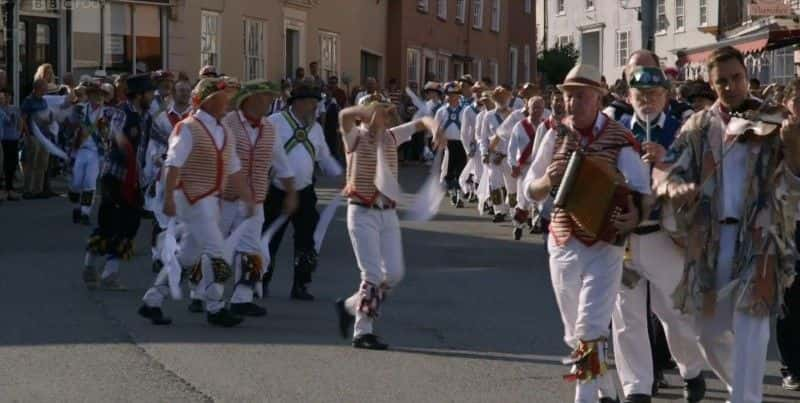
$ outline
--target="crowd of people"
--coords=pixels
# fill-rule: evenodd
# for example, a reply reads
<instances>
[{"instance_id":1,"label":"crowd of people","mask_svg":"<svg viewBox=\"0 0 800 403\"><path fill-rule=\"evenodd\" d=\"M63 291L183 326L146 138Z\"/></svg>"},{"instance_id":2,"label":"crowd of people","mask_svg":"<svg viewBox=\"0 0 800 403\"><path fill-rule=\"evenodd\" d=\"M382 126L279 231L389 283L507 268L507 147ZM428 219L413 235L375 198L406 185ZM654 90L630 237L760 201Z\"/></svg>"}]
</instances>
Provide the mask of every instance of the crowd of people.
<instances>
[{"instance_id":1,"label":"crowd of people","mask_svg":"<svg viewBox=\"0 0 800 403\"><path fill-rule=\"evenodd\" d=\"M511 220L515 241L526 233L541 234L546 240L552 284L564 326L564 341L571 349L567 379L576 381L575 402L648 402L665 382L662 371L675 367L683 378L685 401L700 402L707 391L702 371L710 368L727 387L732 402L761 402L771 317L779 316L776 335L784 366L783 387L800 391L800 293L796 275L796 211L800 205L800 80L764 88L748 78L741 53L732 48L719 48L708 57L709 80L679 81L675 69L662 69L659 57L646 49L632 53L623 78L609 88L595 67L577 64L560 85L544 88L529 82L514 88L465 75L452 82L411 83L404 91L393 78L383 90L374 78L347 92L335 77L321 78L315 63L278 84L262 80L242 82L205 65L194 79L167 71L110 77L63 78L58 84L51 65L40 66L31 92L16 109L5 86L0 84L0 127L5 185L0 199L11 201L55 196L50 183L57 175L65 176L75 225L95 225L86 247L82 278L88 289L126 290L119 276L119 263L130 258L143 218L151 219L153 286L143 295L139 314L157 326L173 323L162 309L165 299L181 297L182 283L188 283L191 312L206 313L209 324L230 327L268 312L256 300L267 295L279 246L289 223L294 228L292 300L314 300L310 289L327 223L317 208L316 179L318 175L343 176L348 231L361 275L353 294L335 302L341 333L358 348L387 349L372 329L386 295L404 278L403 250L396 203L402 193L396 180L402 164L425 162L455 208L472 207L495 223ZM624 396L618 397L606 367L608 339L612 340ZM20 194L16 185L20 164L23 182ZM423 199L437 209L441 197Z\"/></svg>"}]
</instances>

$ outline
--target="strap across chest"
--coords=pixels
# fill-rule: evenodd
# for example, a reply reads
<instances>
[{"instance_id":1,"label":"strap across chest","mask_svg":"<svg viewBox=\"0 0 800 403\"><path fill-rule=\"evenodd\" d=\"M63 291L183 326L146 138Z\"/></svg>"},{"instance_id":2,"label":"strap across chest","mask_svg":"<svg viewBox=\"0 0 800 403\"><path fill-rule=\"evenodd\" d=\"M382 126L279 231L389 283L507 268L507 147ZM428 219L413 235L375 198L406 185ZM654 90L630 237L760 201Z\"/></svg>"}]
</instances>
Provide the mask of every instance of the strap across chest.
<instances>
[{"instance_id":1,"label":"strap across chest","mask_svg":"<svg viewBox=\"0 0 800 403\"><path fill-rule=\"evenodd\" d=\"M293 132L292 137L284 143L284 149L288 155L296 146L301 145L307 150L312 159L315 159L316 151L314 146L309 137L309 129L298 122L291 113L285 111L281 113L289 125Z\"/></svg>"},{"instance_id":2,"label":"strap across chest","mask_svg":"<svg viewBox=\"0 0 800 403\"><path fill-rule=\"evenodd\" d=\"M443 127L444 130L447 130L451 125L455 124L458 129L461 130L461 124L460 115L463 107L459 106L458 108L454 109L447 107L446 111L447 113L447 119Z\"/></svg>"}]
</instances>

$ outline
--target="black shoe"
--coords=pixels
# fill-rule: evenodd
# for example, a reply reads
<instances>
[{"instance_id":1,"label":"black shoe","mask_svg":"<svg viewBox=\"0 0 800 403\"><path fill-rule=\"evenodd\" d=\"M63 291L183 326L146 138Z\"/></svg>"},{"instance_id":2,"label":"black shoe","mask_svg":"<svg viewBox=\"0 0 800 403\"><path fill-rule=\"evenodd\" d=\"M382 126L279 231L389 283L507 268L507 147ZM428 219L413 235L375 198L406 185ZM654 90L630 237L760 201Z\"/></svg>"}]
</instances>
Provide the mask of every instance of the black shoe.
<instances>
[{"instance_id":1,"label":"black shoe","mask_svg":"<svg viewBox=\"0 0 800 403\"><path fill-rule=\"evenodd\" d=\"M308 301L312 301L316 298L311 294L310 294L305 286L294 286L291 291L290 298L296 300Z\"/></svg>"},{"instance_id":2,"label":"black shoe","mask_svg":"<svg viewBox=\"0 0 800 403\"><path fill-rule=\"evenodd\" d=\"M82 225L86 225L87 226L91 225L90 221L90 217L87 215L81 215L80 222Z\"/></svg>"},{"instance_id":3,"label":"black shoe","mask_svg":"<svg viewBox=\"0 0 800 403\"><path fill-rule=\"evenodd\" d=\"M619 403L619 399L617 398L604 397L599 399L599 403Z\"/></svg>"},{"instance_id":4,"label":"black shoe","mask_svg":"<svg viewBox=\"0 0 800 403\"><path fill-rule=\"evenodd\" d=\"M172 323L171 318L164 316L162 310L158 307L153 308L143 305L138 309L138 314L143 317L151 320L151 323L155 325L168 325Z\"/></svg>"},{"instance_id":5,"label":"black shoe","mask_svg":"<svg viewBox=\"0 0 800 403\"><path fill-rule=\"evenodd\" d=\"M46 199L56 197L60 196L58 194L53 192L50 190L46 190L36 196L39 198Z\"/></svg>"},{"instance_id":6,"label":"black shoe","mask_svg":"<svg viewBox=\"0 0 800 403\"><path fill-rule=\"evenodd\" d=\"M456 208L464 208L464 201L460 199L456 202Z\"/></svg>"},{"instance_id":7,"label":"black shoe","mask_svg":"<svg viewBox=\"0 0 800 403\"><path fill-rule=\"evenodd\" d=\"M337 314L340 334L343 339L346 339L348 334L348 330L352 329L355 317L348 312L345 306L345 299L338 299L335 303L335 309Z\"/></svg>"},{"instance_id":8,"label":"black shoe","mask_svg":"<svg viewBox=\"0 0 800 403\"><path fill-rule=\"evenodd\" d=\"M152 266L152 272L156 274L160 273L160 272L164 265L162 261L159 259L157 259L153 261Z\"/></svg>"},{"instance_id":9,"label":"black shoe","mask_svg":"<svg viewBox=\"0 0 800 403\"><path fill-rule=\"evenodd\" d=\"M237 315L243 316L258 317L262 317L267 315L267 310L264 308L254 303L250 302L251 303L230 303L230 311Z\"/></svg>"},{"instance_id":10,"label":"black shoe","mask_svg":"<svg viewBox=\"0 0 800 403\"><path fill-rule=\"evenodd\" d=\"M384 350L388 349L388 344L381 342L377 336L373 334L365 334L353 339L352 343L353 347L361 349L378 350Z\"/></svg>"},{"instance_id":11,"label":"black shoe","mask_svg":"<svg viewBox=\"0 0 800 403\"><path fill-rule=\"evenodd\" d=\"M498 213L494 215L493 222L496 223L500 223L505 221L505 214Z\"/></svg>"},{"instance_id":12,"label":"black shoe","mask_svg":"<svg viewBox=\"0 0 800 403\"><path fill-rule=\"evenodd\" d=\"M624 403L651 403L652 399L651 396L650 396L643 394L632 394L630 395L629 395L625 398Z\"/></svg>"},{"instance_id":13,"label":"black shoe","mask_svg":"<svg viewBox=\"0 0 800 403\"><path fill-rule=\"evenodd\" d=\"M703 375L701 374L696 377L692 379L684 380L684 397L687 402L691 403L700 402L705 397L706 389L706 383Z\"/></svg>"},{"instance_id":14,"label":"black shoe","mask_svg":"<svg viewBox=\"0 0 800 403\"><path fill-rule=\"evenodd\" d=\"M782 382L782 389L789 391L800 391L800 378L794 376L789 374L784 376Z\"/></svg>"},{"instance_id":15,"label":"black shoe","mask_svg":"<svg viewBox=\"0 0 800 403\"><path fill-rule=\"evenodd\" d=\"M200 313L204 312L203 304L202 300L196 299L192 299L190 305L188 306L188 310L193 313Z\"/></svg>"},{"instance_id":16,"label":"black shoe","mask_svg":"<svg viewBox=\"0 0 800 403\"><path fill-rule=\"evenodd\" d=\"M72 212L72 220L74 224L79 224L80 222L81 216L81 212L79 208L74 208Z\"/></svg>"},{"instance_id":17,"label":"black shoe","mask_svg":"<svg viewBox=\"0 0 800 403\"><path fill-rule=\"evenodd\" d=\"M451 204L455 206L456 205L458 200L458 196L456 194L452 194L450 198L450 200Z\"/></svg>"},{"instance_id":18,"label":"black shoe","mask_svg":"<svg viewBox=\"0 0 800 403\"><path fill-rule=\"evenodd\" d=\"M522 236L523 232L523 229L520 227L516 227L513 231L513 236L514 240L520 240Z\"/></svg>"},{"instance_id":19,"label":"black shoe","mask_svg":"<svg viewBox=\"0 0 800 403\"><path fill-rule=\"evenodd\" d=\"M218 326L227 327L233 327L243 322L244 319L240 316L234 314L224 308L214 314L210 313L207 314L207 320L209 324Z\"/></svg>"},{"instance_id":20,"label":"black shoe","mask_svg":"<svg viewBox=\"0 0 800 403\"><path fill-rule=\"evenodd\" d=\"M478 198L476 194L471 194L468 201L471 203L476 203L478 202Z\"/></svg>"}]
</instances>

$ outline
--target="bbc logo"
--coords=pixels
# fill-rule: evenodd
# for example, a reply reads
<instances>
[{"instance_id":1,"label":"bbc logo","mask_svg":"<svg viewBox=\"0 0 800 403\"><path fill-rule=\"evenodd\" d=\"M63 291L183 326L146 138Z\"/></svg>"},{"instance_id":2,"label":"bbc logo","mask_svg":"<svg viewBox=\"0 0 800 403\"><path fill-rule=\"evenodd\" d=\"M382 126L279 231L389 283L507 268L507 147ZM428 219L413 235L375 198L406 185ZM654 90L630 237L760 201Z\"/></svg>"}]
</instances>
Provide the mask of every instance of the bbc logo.
<instances>
[{"instance_id":1,"label":"bbc logo","mask_svg":"<svg viewBox=\"0 0 800 403\"><path fill-rule=\"evenodd\" d=\"M35 11L43 11L66 10L86 8L100 8L100 1L96 0L32 0L32 9Z\"/></svg>"}]
</instances>

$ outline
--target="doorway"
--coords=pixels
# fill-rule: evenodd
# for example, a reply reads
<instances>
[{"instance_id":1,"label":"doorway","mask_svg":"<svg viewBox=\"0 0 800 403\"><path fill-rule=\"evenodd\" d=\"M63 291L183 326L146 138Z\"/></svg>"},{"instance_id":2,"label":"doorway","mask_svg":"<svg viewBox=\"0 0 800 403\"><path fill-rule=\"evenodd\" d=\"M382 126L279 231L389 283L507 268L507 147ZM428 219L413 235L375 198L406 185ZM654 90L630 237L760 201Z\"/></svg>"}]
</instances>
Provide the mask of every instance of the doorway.
<instances>
[{"instance_id":1,"label":"doorway","mask_svg":"<svg viewBox=\"0 0 800 403\"><path fill-rule=\"evenodd\" d=\"M300 65L300 31L291 28L287 28L285 37L286 39L285 47L286 61L286 76L294 80L296 79L295 75L295 71Z\"/></svg>"},{"instance_id":2,"label":"doorway","mask_svg":"<svg viewBox=\"0 0 800 403\"><path fill-rule=\"evenodd\" d=\"M21 16L19 28L19 59L21 64L20 73L20 88L21 94L15 94L20 101L32 91L34 75L38 66L44 63L49 63L53 66L54 72L58 72L57 25L57 19L39 17Z\"/></svg>"},{"instance_id":3,"label":"doorway","mask_svg":"<svg viewBox=\"0 0 800 403\"><path fill-rule=\"evenodd\" d=\"M376 79L380 83L382 78L380 75L380 67L381 57L370 53L369 52L361 51L361 72L362 84L365 83L368 77L372 77Z\"/></svg>"},{"instance_id":4,"label":"doorway","mask_svg":"<svg viewBox=\"0 0 800 403\"><path fill-rule=\"evenodd\" d=\"M581 35L580 53L581 63L594 66L602 71L601 60L601 44L600 31L595 31L591 32L586 32Z\"/></svg>"}]
</instances>

